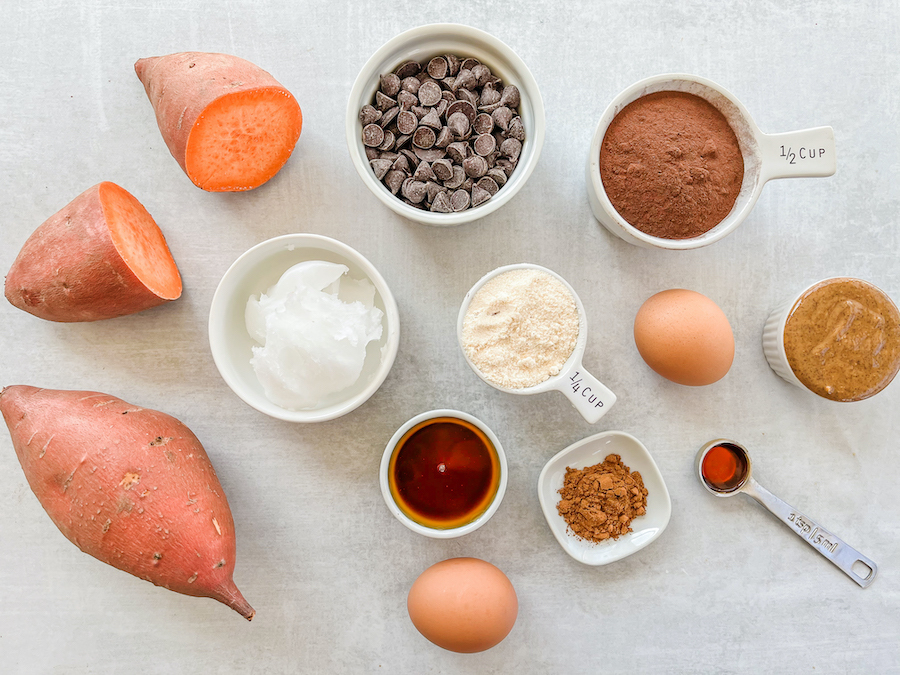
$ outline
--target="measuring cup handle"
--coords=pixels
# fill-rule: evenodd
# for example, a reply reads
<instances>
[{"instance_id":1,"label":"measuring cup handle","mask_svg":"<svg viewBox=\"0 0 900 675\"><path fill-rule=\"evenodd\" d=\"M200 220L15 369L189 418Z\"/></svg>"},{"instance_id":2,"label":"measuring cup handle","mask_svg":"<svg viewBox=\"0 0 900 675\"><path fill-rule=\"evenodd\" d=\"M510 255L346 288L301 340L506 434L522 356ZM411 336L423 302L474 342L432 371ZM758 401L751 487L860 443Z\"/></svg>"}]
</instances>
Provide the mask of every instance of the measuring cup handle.
<instances>
[{"instance_id":1,"label":"measuring cup handle","mask_svg":"<svg viewBox=\"0 0 900 675\"><path fill-rule=\"evenodd\" d=\"M594 424L610 409L617 399L616 395L598 380L585 370L581 363L577 362L561 374L557 389L563 392L587 422Z\"/></svg>"},{"instance_id":2,"label":"measuring cup handle","mask_svg":"<svg viewBox=\"0 0 900 675\"><path fill-rule=\"evenodd\" d=\"M845 573L859 585L864 588L871 584L877 574L877 565L870 559L848 545L844 541L774 495L751 478L748 484L742 491L755 499L784 523L796 534ZM860 576L852 568L857 563L861 563L870 569L866 576Z\"/></svg>"},{"instance_id":3,"label":"measuring cup handle","mask_svg":"<svg viewBox=\"0 0 900 675\"><path fill-rule=\"evenodd\" d=\"M775 178L800 177L824 177L834 175L836 168L834 133L832 127L818 127L805 130L776 134L762 134L760 140L760 148L762 156L762 182Z\"/></svg>"}]
</instances>

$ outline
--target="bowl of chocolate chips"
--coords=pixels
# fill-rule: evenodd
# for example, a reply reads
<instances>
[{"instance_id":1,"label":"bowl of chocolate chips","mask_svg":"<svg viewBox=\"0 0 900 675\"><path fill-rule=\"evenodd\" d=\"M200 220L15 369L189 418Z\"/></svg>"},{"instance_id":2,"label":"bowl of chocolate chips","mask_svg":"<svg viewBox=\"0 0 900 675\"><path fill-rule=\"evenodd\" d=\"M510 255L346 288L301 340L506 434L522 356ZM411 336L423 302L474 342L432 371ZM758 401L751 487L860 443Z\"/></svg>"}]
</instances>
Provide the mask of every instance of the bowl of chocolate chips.
<instances>
[{"instance_id":1,"label":"bowl of chocolate chips","mask_svg":"<svg viewBox=\"0 0 900 675\"><path fill-rule=\"evenodd\" d=\"M523 186L534 169L543 144L545 125L543 104L537 84L524 62L502 41L476 28L453 24L432 24L408 30L386 43L364 65L350 93L345 130L351 159L365 185L389 208L407 219L431 225L456 225L487 216L509 201Z\"/></svg>"}]
</instances>

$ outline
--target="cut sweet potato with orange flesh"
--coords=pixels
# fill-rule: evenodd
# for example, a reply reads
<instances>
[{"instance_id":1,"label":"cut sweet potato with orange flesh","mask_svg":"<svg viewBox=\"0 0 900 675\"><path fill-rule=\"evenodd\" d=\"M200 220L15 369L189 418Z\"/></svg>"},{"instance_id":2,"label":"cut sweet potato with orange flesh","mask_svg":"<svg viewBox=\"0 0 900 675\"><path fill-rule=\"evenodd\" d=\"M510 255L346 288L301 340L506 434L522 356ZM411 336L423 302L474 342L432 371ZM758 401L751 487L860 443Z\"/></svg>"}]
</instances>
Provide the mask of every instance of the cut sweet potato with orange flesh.
<instances>
[{"instance_id":1,"label":"cut sweet potato with orange flesh","mask_svg":"<svg viewBox=\"0 0 900 675\"><path fill-rule=\"evenodd\" d=\"M145 89L155 112L160 131L172 155L195 185L209 191L239 191L252 189L266 182L280 170L292 153L302 129L302 113L294 97L268 73L250 62L230 55L198 52L185 52L166 56L141 59L135 63L135 70Z\"/></svg>"},{"instance_id":2,"label":"cut sweet potato with orange flesh","mask_svg":"<svg viewBox=\"0 0 900 675\"><path fill-rule=\"evenodd\" d=\"M103 182L88 189L38 227L25 243L6 277L5 295L13 305L40 318L62 322L94 321L132 314L180 297L182 289L181 278L162 233L147 210L126 190L110 182Z\"/></svg>"}]
</instances>

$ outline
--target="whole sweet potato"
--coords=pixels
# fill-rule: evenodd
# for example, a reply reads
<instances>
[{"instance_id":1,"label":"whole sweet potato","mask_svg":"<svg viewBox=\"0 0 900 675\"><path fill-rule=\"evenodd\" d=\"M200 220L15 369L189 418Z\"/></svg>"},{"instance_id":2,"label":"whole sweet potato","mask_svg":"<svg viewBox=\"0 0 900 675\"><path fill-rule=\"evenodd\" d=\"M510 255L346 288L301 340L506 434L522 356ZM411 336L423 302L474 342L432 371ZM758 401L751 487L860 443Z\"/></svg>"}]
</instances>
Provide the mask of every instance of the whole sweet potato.
<instances>
[{"instance_id":1,"label":"whole sweet potato","mask_svg":"<svg viewBox=\"0 0 900 675\"><path fill-rule=\"evenodd\" d=\"M0 409L10 432L15 450L30 487L61 532L80 549L102 561L155 584L183 594L213 598L230 606L250 621L255 613L232 581L235 559L235 534L232 516L224 493L204 448L186 425L163 413L134 406L117 398L97 392L48 390L19 385L7 387L0 392Z\"/></svg>"},{"instance_id":2,"label":"whole sweet potato","mask_svg":"<svg viewBox=\"0 0 900 675\"><path fill-rule=\"evenodd\" d=\"M182 290L181 278L161 231L145 208L127 191L112 182L103 182L88 189L38 227L25 243L6 277L4 294L13 305L40 318L62 322L92 321L117 317L141 311L180 297Z\"/></svg>"},{"instance_id":3,"label":"whole sweet potato","mask_svg":"<svg viewBox=\"0 0 900 675\"><path fill-rule=\"evenodd\" d=\"M256 188L274 176L288 160L301 133L302 117L300 108L294 97L267 72L246 60L226 54L198 52L185 52L165 56L142 58L135 63L136 74L143 84L155 112L161 134L172 155L194 184L207 191L240 191Z\"/></svg>"}]
</instances>

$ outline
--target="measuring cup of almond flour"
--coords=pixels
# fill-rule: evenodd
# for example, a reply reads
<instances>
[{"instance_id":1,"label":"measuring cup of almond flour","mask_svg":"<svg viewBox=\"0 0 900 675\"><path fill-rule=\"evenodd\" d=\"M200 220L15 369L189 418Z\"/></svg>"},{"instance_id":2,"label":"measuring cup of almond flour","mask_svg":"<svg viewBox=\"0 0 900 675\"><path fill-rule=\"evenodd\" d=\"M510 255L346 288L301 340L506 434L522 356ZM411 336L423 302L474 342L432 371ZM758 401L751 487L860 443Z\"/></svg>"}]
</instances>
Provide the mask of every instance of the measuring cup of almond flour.
<instances>
[{"instance_id":1,"label":"measuring cup of almond flour","mask_svg":"<svg viewBox=\"0 0 900 675\"><path fill-rule=\"evenodd\" d=\"M710 493L718 497L730 497L742 493L752 498L773 514L806 542L862 587L867 587L873 582L877 572L877 564L848 545L842 540L765 489L751 475L752 466L749 454L743 446L731 440L717 439L702 445L696 456L695 469L702 484Z\"/></svg>"},{"instance_id":2,"label":"measuring cup of almond flour","mask_svg":"<svg viewBox=\"0 0 900 675\"><path fill-rule=\"evenodd\" d=\"M710 80L687 74L664 74L641 80L618 95L603 113L591 143L587 164L587 191L593 214L605 227L620 238L637 246L671 249L692 249L708 245L732 233L751 212L766 182L774 178L832 176L836 168L833 128L821 127L779 134L763 134L742 104L732 94Z\"/></svg>"},{"instance_id":3,"label":"measuring cup of almond flour","mask_svg":"<svg viewBox=\"0 0 900 675\"><path fill-rule=\"evenodd\" d=\"M493 387L510 394L529 395L555 390L561 391L589 423L596 423L616 401L616 395L585 370L582 363L587 337L586 313L580 300L570 285L557 274L537 265L524 263L501 267L485 275L465 296L458 316L457 333L460 346L467 363L482 380Z\"/></svg>"}]
</instances>

